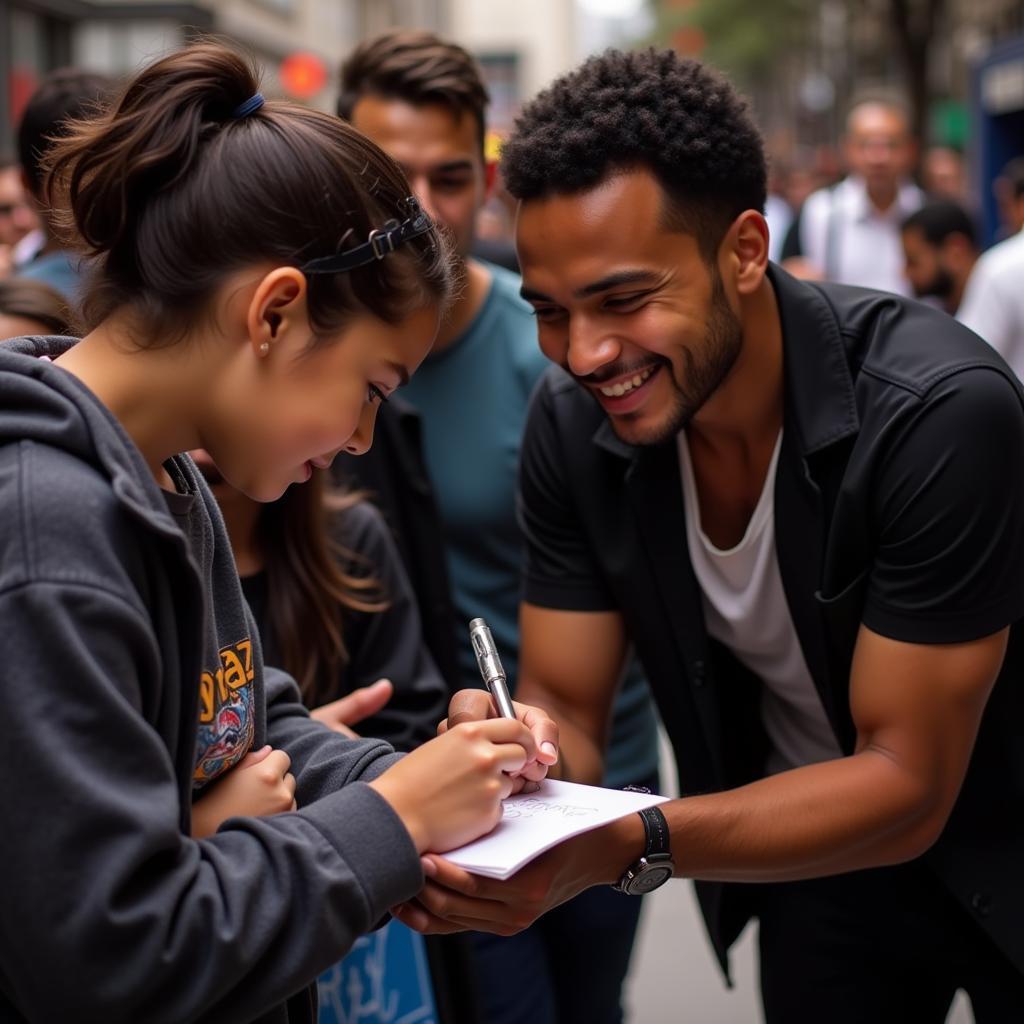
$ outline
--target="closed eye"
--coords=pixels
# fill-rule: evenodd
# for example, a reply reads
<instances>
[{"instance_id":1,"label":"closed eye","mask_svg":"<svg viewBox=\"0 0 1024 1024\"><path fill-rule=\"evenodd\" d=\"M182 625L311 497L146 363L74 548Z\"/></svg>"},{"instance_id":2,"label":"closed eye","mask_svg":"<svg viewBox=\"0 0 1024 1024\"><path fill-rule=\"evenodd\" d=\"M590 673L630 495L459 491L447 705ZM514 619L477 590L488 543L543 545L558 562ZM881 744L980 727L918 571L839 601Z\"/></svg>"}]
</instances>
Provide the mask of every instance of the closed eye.
<instances>
[{"instance_id":1,"label":"closed eye","mask_svg":"<svg viewBox=\"0 0 1024 1024\"><path fill-rule=\"evenodd\" d=\"M625 312L632 311L640 306L650 293L647 292L624 295L617 295L607 298L604 303L605 307L616 311Z\"/></svg>"},{"instance_id":2,"label":"closed eye","mask_svg":"<svg viewBox=\"0 0 1024 1024\"><path fill-rule=\"evenodd\" d=\"M371 405L375 400L379 400L382 404L388 402L388 397L381 389L372 383L368 385L368 401Z\"/></svg>"},{"instance_id":3,"label":"closed eye","mask_svg":"<svg viewBox=\"0 0 1024 1024\"><path fill-rule=\"evenodd\" d=\"M549 322L553 321L560 317L564 312L560 307L534 306L532 310L534 316L540 321Z\"/></svg>"}]
</instances>

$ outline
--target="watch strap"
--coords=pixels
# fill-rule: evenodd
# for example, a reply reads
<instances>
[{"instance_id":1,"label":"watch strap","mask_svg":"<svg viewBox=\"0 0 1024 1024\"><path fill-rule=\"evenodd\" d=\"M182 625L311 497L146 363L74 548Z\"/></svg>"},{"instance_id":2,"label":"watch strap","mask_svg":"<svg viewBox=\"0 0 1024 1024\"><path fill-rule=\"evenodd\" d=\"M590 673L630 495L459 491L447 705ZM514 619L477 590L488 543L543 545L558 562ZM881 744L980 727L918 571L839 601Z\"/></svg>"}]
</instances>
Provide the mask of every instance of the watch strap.
<instances>
[{"instance_id":1,"label":"watch strap","mask_svg":"<svg viewBox=\"0 0 1024 1024\"><path fill-rule=\"evenodd\" d=\"M670 835L667 821L662 811L655 806L638 811L644 825L646 842L644 856L648 858L655 856L666 856L670 854Z\"/></svg>"}]
</instances>

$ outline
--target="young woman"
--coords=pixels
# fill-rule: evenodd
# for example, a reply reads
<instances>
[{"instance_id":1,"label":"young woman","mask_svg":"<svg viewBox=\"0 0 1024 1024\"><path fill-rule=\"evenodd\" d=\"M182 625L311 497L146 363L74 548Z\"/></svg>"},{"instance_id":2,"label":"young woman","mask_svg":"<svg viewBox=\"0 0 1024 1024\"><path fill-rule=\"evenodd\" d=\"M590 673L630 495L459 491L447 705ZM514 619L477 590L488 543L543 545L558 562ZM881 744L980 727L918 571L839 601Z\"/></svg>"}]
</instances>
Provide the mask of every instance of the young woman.
<instances>
[{"instance_id":1,"label":"young woman","mask_svg":"<svg viewBox=\"0 0 1024 1024\"><path fill-rule=\"evenodd\" d=\"M448 288L447 257L429 222L407 200L409 186L380 150L333 117L283 103L263 103L252 70L228 49L204 43L160 60L134 77L104 117L80 125L53 149L50 194L56 208L67 206L94 265L82 312L89 331L81 341L29 338L0 346L0 620L4 625L0 760L0 1018L15 1020L310 1020L308 984L395 904L413 897L423 884L419 854L460 845L493 827L514 772L541 773L547 757L521 722L498 720L453 728L404 758L379 741L353 741L309 720L290 676L263 666L257 631L245 607L222 518L186 451L204 447L230 482L255 499L271 500L343 449L358 452L369 446L377 403L414 371L430 345ZM192 798L248 754L269 745L290 761L281 785L293 787L294 813L231 819L207 840L190 837Z\"/></svg>"},{"instance_id":2,"label":"young woman","mask_svg":"<svg viewBox=\"0 0 1024 1024\"><path fill-rule=\"evenodd\" d=\"M252 611L268 663L287 671L297 682L312 717L353 738L357 733L384 740L397 750L411 750L434 736L447 704L447 689L423 641L416 601L390 533L379 512L356 494L340 494L326 490L327 474L318 469L306 484L290 487L277 502L257 503L227 482L204 450L191 453L217 501L225 521L244 594ZM225 818L234 814L265 814L290 809L289 793L260 784L276 761L265 762L270 751L252 752L193 805L193 835L211 835ZM263 764L262 772L246 771Z\"/></svg>"}]
</instances>

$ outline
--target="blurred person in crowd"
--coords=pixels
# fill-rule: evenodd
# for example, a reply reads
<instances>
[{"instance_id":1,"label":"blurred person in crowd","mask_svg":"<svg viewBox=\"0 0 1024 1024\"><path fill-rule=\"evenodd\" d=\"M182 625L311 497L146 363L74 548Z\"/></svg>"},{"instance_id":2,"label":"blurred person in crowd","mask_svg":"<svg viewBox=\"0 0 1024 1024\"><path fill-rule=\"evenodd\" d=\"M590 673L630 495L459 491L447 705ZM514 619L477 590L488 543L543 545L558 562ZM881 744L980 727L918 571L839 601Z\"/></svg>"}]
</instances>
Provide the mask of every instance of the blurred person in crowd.
<instances>
[{"instance_id":1,"label":"blurred person in crowd","mask_svg":"<svg viewBox=\"0 0 1024 1024\"><path fill-rule=\"evenodd\" d=\"M926 149L921 159L920 178L923 191L930 197L949 199L957 203L964 204L968 202L968 189L963 154L953 146L937 145Z\"/></svg>"},{"instance_id":2,"label":"blurred person in crowd","mask_svg":"<svg viewBox=\"0 0 1024 1024\"><path fill-rule=\"evenodd\" d=\"M769 161L768 189L765 204L764 214L769 230L769 258L775 261L780 261L784 241L794 218L794 210L786 197L789 169L779 161L774 159Z\"/></svg>"},{"instance_id":3,"label":"blurred person in crowd","mask_svg":"<svg viewBox=\"0 0 1024 1024\"><path fill-rule=\"evenodd\" d=\"M1024 228L1024 157L1016 157L1008 162L994 181L992 187L996 200L1000 221L999 236L1001 240L1014 236Z\"/></svg>"},{"instance_id":4,"label":"blurred person in crowd","mask_svg":"<svg viewBox=\"0 0 1024 1024\"><path fill-rule=\"evenodd\" d=\"M68 247L70 240L63 233L43 191L46 155L53 142L67 133L71 123L86 118L100 111L114 90L114 80L102 74L64 67L46 75L27 103L17 130L17 144L24 184L32 199L42 227L39 249L34 252L24 254L25 260L16 268L21 276L44 282L57 290L71 303L77 302L82 284L81 256Z\"/></svg>"},{"instance_id":5,"label":"blurred person in crowd","mask_svg":"<svg viewBox=\"0 0 1024 1024\"><path fill-rule=\"evenodd\" d=\"M515 202L507 193L497 165L498 154L496 145L493 157L488 155L488 174L490 185L485 202L478 212L475 223L474 240L471 252L473 256L490 263L498 265L518 274L519 268L514 245Z\"/></svg>"},{"instance_id":6,"label":"blurred person in crowd","mask_svg":"<svg viewBox=\"0 0 1024 1024\"><path fill-rule=\"evenodd\" d=\"M44 283L18 277L0 281L0 340L26 335L63 335L69 333L69 323L66 303L60 294Z\"/></svg>"},{"instance_id":7,"label":"blurred person in crowd","mask_svg":"<svg viewBox=\"0 0 1024 1024\"><path fill-rule=\"evenodd\" d=\"M548 363L538 348L532 310L519 296L520 278L472 256L475 219L486 193L484 150L487 93L478 65L462 47L426 32L397 31L361 44L342 66L338 111L400 163L422 204L450 233L462 262L465 283L422 368L401 396L418 414L426 467L419 480L433 490L440 511L441 541L451 575L458 655L457 687L482 685L467 623L479 615L488 621L513 689L518 672L518 600L522 542L515 515L515 473L529 396ZM639 916L640 904L597 889L516 937L479 936L476 948L477 978L487 1024L602 1023L622 1020L620 999ZM626 674L612 721L607 785L657 784L657 725L645 679L633 661ZM365 458L345 465L362 485L373 487ZM368 465L388 454L374 448Z\"/></svg>"},{"instance_id":8,"label":"blurred person in crowd","mask_svg":"<svg viewBox=\"0 0 1024 1024\"><path fill-rule=\"evenodd\" d=\"M25 242L32 243L32 235L39 230L37 217L31 206L24 187L20 166L13 156L0 155L0 279L10 273L23 259L20 248Z\"/></svg>"},{"instance_id":9,"label":"blurred person in crowd","mask_svg":"<svg viewBox=\"0 0 1024 1024\"><path fill-rule=\"evenodd\" d=\"M516 242L543 349L554 364L532 400L521 455L519 494L526 553L520 624L520 697L557 716L561 758L548 774L585 783L601 779L607 717L622 657L634 645L648 673L678 763L681 798L566 841L503 882L471 876L440 857L426 857L428 883L399 919L426 932L465 926L486 913L496 928L519 928L584 887L616 885L626 894L649 891L673 876L693 878L716 954L727 971L729 948L753 916L759 917L760 982L767 1024L942 1024L958 987L968 991L978 1024L1018 1020L1024 1001L1024 687L1024 392L1004 360L940 310L887 292L797 280L767 259L764 151L748 107L717 72L671 51L607 52L557 80L525 107L502 153L505 182L520 202ZM484 719L491 709L485 695L467 689L451 700L448 723Z\"/></svg>"},{"instance_id":10,"label":"blurred person in crowd","mask_svg":"<svg viewBox=\"0 0 1024 1024\"><path fill-rule=\"evenodd\" d=\"M1024 157L1009 162L1000 175L1001 207L1007 229L1014 232L982 254L974 268L957 315L959 320L982 337L1002 355L1020 377L1024 378L1024 243Z\"/></svg>"},{"instance_id":11,"label":"blurred person in crowd","mask_svg":"<svg viewBox=\"0 0 1024 1024\"><path fill-rule=\"evenodd\" d=\"M836 185L816 191L805 202L784 253L787 268L804 277L877 288L908 295L911 287L904 276L900 229L903 220L923 203L923 192L909 178L918 148L910 135L908 117L903 107L890 99L863 99L853 104L847 117L843 149L848 175Z\"/></svg>"},{"instance_id":12,"label":"blurred person in crowd","mask_svg":"<svg viewBox=\"0 0 1024 1024\"><path fill-rule=\"evenodd\" d=\"M979 255L976 230L972 217L957 201L950 199L929 199L923 206L904 221L901 232L905 261L905 273L917 298L935 298L946 312L955 315L961 303L965 288Z\"/></svg>"}]
</instances>

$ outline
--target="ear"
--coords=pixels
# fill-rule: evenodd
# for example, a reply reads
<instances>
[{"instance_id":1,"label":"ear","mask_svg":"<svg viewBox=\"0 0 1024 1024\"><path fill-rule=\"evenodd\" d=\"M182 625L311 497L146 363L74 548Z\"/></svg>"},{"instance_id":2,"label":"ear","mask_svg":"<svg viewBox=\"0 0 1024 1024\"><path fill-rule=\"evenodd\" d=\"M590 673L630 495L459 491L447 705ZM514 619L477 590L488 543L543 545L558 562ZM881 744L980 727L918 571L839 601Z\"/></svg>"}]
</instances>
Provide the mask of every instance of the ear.
<instances>
[{"instance_id":1,"label":"ear","mask_svg":"<svg viewBox=\"0 0 1024 1024\"><path fill-rule=\"evenodd\" d=\"M738 216L726 234L720 256L725 258L725 264L740 296L753 294L761 285L767 268L769 240L767 223L763 215L755 210L747 210Z\"/></svg>"},{"instance_id":2,"label":"ear","mask_svg":"<svg viewBox=\"0 0 1024 1024\"><path fill-rule=\"evenodd\" d=\"M246 312L246 323L249 342L257 356L266 356L274 345L299 334L304 345L309 333L307 297L307 282L304 274L295 267L279 267L270 271L258 282Z\"/></svg>"}]
</instances>

